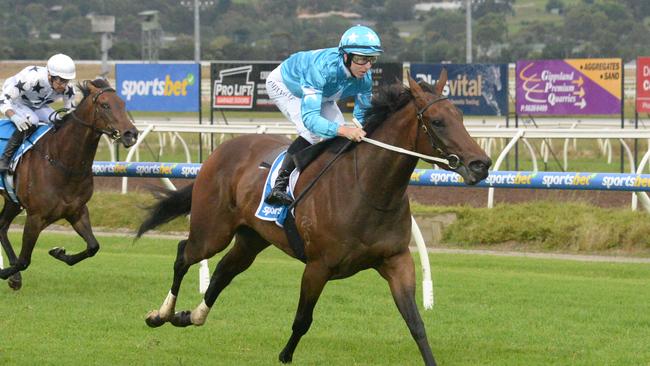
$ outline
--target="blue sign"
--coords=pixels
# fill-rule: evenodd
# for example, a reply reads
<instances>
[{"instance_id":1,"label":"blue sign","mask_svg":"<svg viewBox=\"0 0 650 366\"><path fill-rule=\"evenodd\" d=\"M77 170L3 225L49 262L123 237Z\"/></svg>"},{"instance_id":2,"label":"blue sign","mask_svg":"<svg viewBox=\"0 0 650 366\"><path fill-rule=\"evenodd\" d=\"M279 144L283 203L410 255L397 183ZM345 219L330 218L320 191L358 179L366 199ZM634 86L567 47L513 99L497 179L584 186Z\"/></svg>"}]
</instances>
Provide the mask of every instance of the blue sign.
<instances>
[{"instance_id":1,"label":"blue sign","mask_svg":"<svg viewBox=\"0 0 650 366\"><path fill-rule=\"evenodd\" d=\"M434 86L443 67L448 71L448 81L443 93L466 115L499 116L508 116L508 64L410 64L410 76L417 81L424 81Z\"/></svg>"},{"instance_id":2,"label":"blue sign","mask_svg":"<svg viewBox=\"0 0 650 366\"><path fill-rule=\"evenodd\" d=\"M495 171L491 171L486 179L471 187L486 188L510 188L543 189L588 190L627 191L633 192L650 190L650 174L600 173L566 172ZM470 187L465 185L462 177L454 172L441 170L415 169L411 176L410 185Z\"/></svg>"},{"instance_id":3,"label":"blue sign","mask_svg":"<svg viewBox=\"0 0 650 366\"><path fill-rule=\"evenodd\" d=\"M187 112L199 112L200 80L200 70L198 64L116 64L116 76L117 92L125 102L128 110L141 111Z\"/></svg>"},{"instance_id":4,"label":"blue sign","mask_svg":"<svg viewBox=\"0 0 650 366\"><path fill-rule=\"evenodd\" d=\"M554 189L579 190L633 191L650 191L650 174L600 173L574 172L541 172L519 171L491 171L486 179L473 186L467 186L459 174L445 170L415 169L410 178L409 184L423 186L497 188ZM179 178L192 179L196 178L201 168L201 164L195 163L133 162L114 162L94 161L92 168L94 176L103 176Z\"/></svg>"}]
</instances>

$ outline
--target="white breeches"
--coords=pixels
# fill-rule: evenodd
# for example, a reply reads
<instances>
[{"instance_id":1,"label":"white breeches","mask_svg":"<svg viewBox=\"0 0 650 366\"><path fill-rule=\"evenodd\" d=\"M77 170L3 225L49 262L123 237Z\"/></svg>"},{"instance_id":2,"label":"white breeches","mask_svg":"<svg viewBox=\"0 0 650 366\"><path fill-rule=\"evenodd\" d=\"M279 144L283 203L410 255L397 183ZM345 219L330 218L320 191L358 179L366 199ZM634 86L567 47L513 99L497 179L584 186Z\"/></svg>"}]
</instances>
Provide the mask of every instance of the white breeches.
<instances>
[{"instance_id":1,"label":"white breeches","mask_svg":"<svg viewBox=\"0 0 650 366\"><path fill-rule=\"evenodd\" d=\"M266 89L269 96L286 118L296 125L298 134L304 138L312 144L322 141L324 138L313 133L306 128L303 123L301 113L301 98L297 97L291 93L284 83L281 74L281 67L279 66L268 75L266 82ZM340 125L344 124L344 119L343 115L335 101L324 101L321 105L321 116Z\"/></svg>"},{"instance_id":2,"label":"white breeches","mask_svg":"<svg viewBox=\"0 0 650 366\"><path fill-rule=\"evenodd\" d=\"M49 117L54 110L50 106L45 106L38 109L34 110L24 105L16 103L12 108L15 113L26 118L30 121L32 125L37 125L39 122L50 123Z\"/></svg>"}]
</instances>

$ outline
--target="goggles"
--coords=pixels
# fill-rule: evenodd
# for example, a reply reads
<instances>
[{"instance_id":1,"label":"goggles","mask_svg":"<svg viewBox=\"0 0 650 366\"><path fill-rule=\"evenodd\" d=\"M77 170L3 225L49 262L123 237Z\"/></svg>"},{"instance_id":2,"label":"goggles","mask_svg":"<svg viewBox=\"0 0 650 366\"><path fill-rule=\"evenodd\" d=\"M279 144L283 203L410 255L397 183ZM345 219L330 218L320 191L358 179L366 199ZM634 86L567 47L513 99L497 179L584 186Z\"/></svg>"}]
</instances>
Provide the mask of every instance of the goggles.
<instances>
[{"instance_id":1,"label":"goggles","mask_svg":"<svg viewBox=\"0 0 650 366\"><path fill-rule=\"evenodd\" d=\"M363 55L351 54L351 59L353 63L360 65L365 65L369 63L371 63L371 65L373 65L377 62L378 56L369 56Z\"/></svg>"},{"instance_id":2,"label":"goggles","mask_svg":"<svg viewBox=\"0 0 650 366\"><path fill-rule=\"evenodd\" d=\"M61 78L62 77L56 76L51 76L52 80L52 82L56 82L60 84L67 84L71 81L70 80Z\"/></svg>"}]
</instances>

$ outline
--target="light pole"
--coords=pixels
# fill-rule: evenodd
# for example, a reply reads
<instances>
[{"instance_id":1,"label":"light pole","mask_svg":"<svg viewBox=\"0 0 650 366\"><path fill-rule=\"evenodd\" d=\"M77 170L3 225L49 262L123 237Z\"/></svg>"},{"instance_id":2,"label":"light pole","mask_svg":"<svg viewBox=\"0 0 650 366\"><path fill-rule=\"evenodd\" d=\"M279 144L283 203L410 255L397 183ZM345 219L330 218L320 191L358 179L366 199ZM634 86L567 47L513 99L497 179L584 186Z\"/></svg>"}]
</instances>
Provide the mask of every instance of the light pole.
<instances>
[{"instance_id":1,"label":"light pole","mask_svg":"<svg viewBox=\"0 0 650 366\"><path fill-rule=\"evenodd\" d=\"M200 11L203 6L203 10L204 9L214 4L214 1L208 0L209 1L203 0L184 0L186 1L181 1L181 5L188 7L192 7L194 12L194 61L199 64L201 60L200 39Z\"/></svg>"},{"instance_id":2,"label":"light pole","mask_svg":"<svg viewBox=\"0 0 650 366\"><path fill-rule=\"evenodd\" d=\"M471 0L465 0L466 14L466 63L472 63L472 29L471 22L472 24L471 4Z\"/></svg>"}]
</instances>

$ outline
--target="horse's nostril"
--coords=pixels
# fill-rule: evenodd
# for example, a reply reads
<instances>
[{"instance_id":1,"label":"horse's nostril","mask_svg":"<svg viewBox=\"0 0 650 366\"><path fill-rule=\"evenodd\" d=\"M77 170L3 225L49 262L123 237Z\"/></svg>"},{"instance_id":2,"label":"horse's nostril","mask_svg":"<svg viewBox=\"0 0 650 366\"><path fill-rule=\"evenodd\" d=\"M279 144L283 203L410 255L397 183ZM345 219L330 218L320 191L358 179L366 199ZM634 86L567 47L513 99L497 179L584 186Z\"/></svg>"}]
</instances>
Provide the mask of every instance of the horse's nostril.
<instances>
[{"instance_id":1,"label":"horse's nostril","mask_svg":"<svg viewBox=\"0 0 650 366\"><path fill-rule=\"evenodd\" d=\"M486 161L482 161L478 160L472 161L469 165L470 170L471 170L476 173L482 173L486 172L491 164L490 158Z\"/></svg>"}]
</instances>

